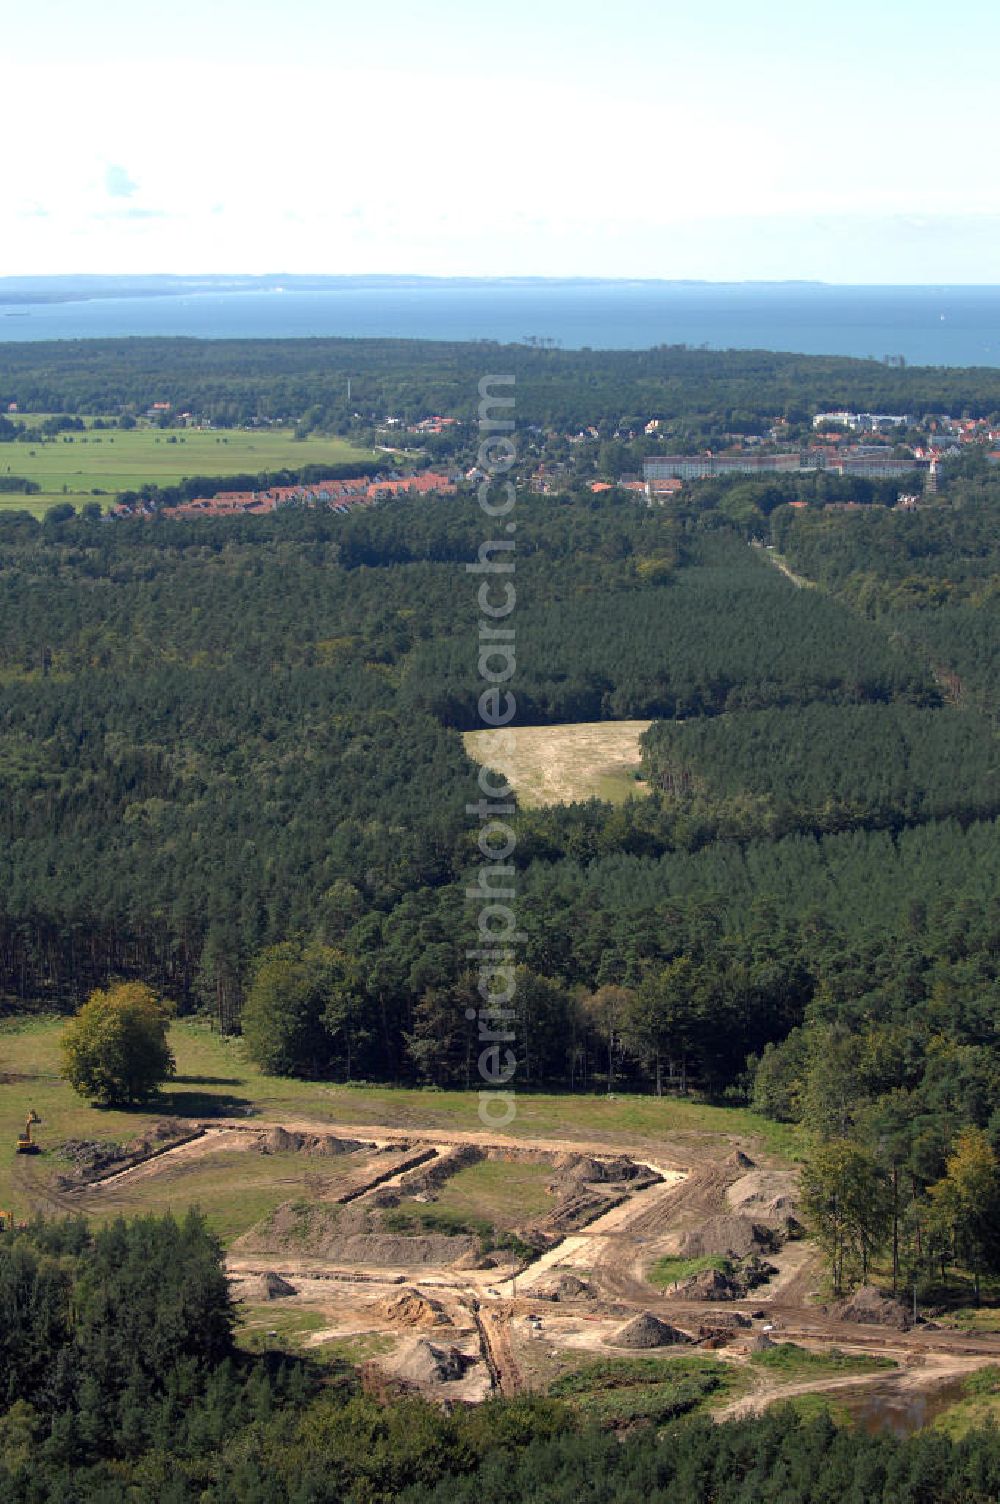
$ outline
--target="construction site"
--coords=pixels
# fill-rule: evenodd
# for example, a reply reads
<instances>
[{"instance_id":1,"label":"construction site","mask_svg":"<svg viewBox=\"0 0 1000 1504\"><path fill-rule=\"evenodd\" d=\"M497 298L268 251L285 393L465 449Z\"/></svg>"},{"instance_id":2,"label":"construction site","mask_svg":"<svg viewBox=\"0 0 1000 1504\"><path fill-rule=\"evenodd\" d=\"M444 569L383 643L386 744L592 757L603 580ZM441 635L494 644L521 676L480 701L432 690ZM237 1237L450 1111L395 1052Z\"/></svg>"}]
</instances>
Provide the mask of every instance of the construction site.
<instances>
[{"instance_id":1,"label":"construction site","mask_svg":"<svg viewBox=\"0 0 1000 1504\"><path fill-rule=\"evenodd\" d=\"M800 1224L796 1170L749 1136L683 1133L631 1144L516 1137L496 1133L288 1119L279 1124L218 1117L152 1123L141 1138L122 1144L66 1139L52 1158L18 1153L11 1172L21 1203L48 1214L77 1213L95 1218L211 1205L215 1186L242 1191L224 1229L229 1275L247 1347L291 1350L356 1368L370 1393L419 1393L448 1406L530 1391L572 1396L595 1415L656 1417L667 1384L697 1385L706 1410L721 1418L818 1395L866 1424L911 1430L954 1400L965 1375L1000 1360L1000 1334L952 1329L871 1288L837 1304L824 1297L822 1260Z\"/></svg>"}]
</instances>

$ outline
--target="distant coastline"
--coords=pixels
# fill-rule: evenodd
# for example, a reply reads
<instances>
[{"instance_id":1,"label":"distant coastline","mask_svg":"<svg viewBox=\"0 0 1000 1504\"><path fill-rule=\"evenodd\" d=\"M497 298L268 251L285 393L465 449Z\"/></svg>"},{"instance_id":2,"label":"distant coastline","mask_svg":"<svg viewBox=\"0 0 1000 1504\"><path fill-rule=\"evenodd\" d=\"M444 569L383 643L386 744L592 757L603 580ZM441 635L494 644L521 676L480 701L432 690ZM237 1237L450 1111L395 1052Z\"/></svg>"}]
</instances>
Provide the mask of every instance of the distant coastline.
<instances>
[{"instance_id":1,"label":"distant coastline","mask_svg":"<svg viewBox=\"0 0 1000 1504\"><path fill-rule=\"evenodd\" d=\"M291 274L277 272L265 274L142 275L64 274L45 276L0 276L0 304L90 301L96 299L194 295L200 293L279 292L332 292L371 288L396 289L404 288L585 287L818 287L835 285L807 279L758 280L720 283L701 279L511 276L436 276L413 274Z\"/></svg>"},{"instance_id":2,"label":"distant coastline","mask_svg":"<svg viewBox=\"0 0 1000 1504\"><path fill-rule=\"evenodd\" d=\"M17 277L0 279L0 343L128 338L133 336L213 339L376 338L519 344L545 349L641 350L663 345L854 357L898 364L959 367L1000 366L1000 286L867 286L798 281L728 283L686 280L514 277L465 278L388 275L307 276L275 273L266 275Z\"/></svg>"}]
</instances>

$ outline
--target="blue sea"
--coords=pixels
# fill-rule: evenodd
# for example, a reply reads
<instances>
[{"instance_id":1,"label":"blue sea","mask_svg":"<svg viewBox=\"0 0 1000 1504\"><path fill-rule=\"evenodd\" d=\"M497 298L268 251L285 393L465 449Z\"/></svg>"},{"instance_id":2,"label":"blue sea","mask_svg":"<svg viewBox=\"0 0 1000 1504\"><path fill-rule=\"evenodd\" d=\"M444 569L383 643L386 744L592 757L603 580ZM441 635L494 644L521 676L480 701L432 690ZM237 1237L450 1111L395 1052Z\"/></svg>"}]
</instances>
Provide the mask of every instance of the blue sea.
<instances>
[{"instance_id":1,"label":"blue sea","mask_svg":"<svg viewBox=\"0 0 1000 1504\"><path fill-rule=\"evenodd\" d=\"M171 295L118 297L94 296L85 300L0 306L0 342L148 335L245 338L328 336L510 341L543 340L567 348L638 349L665 344L905 359L908 364L1000 366L1000 287L849 287L818 284L729 284L515 280L346 281L343 286L320 291L281 289L195 292Z\"/></svg>"}]
</instances>

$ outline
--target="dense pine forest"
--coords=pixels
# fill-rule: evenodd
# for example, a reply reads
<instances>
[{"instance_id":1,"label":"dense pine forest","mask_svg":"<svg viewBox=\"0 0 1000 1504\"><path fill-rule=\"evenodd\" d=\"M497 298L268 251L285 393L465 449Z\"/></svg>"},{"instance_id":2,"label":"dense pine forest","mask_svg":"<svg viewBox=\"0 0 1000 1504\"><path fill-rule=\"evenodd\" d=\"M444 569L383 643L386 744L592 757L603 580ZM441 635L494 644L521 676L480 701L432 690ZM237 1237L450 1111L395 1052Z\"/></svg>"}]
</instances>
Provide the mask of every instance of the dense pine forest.
<instances>
[{"instance_id":1,"label":"dense pine forest","mask_svg":"<svg viewBox=\"0 0 1000 1504\"><path fill-rule=\"evenodd\" d=\"M774 511L776 543L818 587L797 589L720 509L713 484L672 511L621 498L526 499L519 512L518 703L525 723L640 717L657 721L646 739L648 798L521 811L517 818L525 942L518 1026L524 1083L585 1084L605 1057L607 1021L586 999L608 983L633 990L636 1016L619 1037L622 1080L651 1081L665 1063L713 1093L749 1093L746 1061L802 1026L817 997L846 1020L855 1007L913 1035L906 1071L919 1083L943 986L954 1040L994 1072L988 996L996 991L997 791L990 674L979 645L993 643L990 559L997 548L994 491L978 486L917 515ZM7 1006L69 1008L114 975L151 979L185 1010L207 1007L234 1029L260 957L276 945L301 958L315 944L349 958L350 994L337 1029L280 1058L300 1071L463 1084L471 1067L464 887L476 850L465 807L476 786L458 731L476 724L475 600L462 566L478 545L473 504L463 497L394 501L348 517L298 510L263 519L105 522L92 518L0 520L0 766L5 867L0 942ZM942 617L974 612L982 625L944 656ZM946 572L948 590L902 603L896 579L921 579Z\"/></svg>"},{"instance_id":2,"label":"dense pine forest","mask_svg":"<svg viewBox=\"0 0 1000 1504\"><path fill-rule=\"evenodd\" d=\"M659 416L698 432L704 422L736 429L761 415L806 419L811 412L849 407L886 412L952 412L984 417L1000 412L1000 376L995 369L895 368L875 361L751 351L712 351L666 346L644 351L547 350L488 342L370 339L212 340L136 338L6 344L0 381L0 408L15 399L23 412L84 414L144 411L154 399L206 414L219 426L263 417L303 422L308 426L349 424L356 412L387 411L418 418L434 411L474 419L477 383L485 370L502 369L516 374L520 422L569 429L627 415Z\"/></svg>"}]
</instances>

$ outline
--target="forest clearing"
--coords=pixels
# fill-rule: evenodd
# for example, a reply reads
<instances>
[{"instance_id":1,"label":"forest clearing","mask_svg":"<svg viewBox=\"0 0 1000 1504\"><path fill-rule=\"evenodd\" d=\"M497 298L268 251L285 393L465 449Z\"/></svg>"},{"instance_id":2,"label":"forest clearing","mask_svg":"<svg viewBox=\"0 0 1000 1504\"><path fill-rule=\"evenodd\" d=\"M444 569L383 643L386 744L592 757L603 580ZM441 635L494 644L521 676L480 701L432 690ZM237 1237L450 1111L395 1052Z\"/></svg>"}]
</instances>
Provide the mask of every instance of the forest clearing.
<instances>
[{"instance_id":1,"label":"forest clearing","mask_svg":"<svg viewBox=\"0 0 1000 1504\"><path fill-rule=\"evenodd\" d=\"M639 739L652 723L643 719L542 726L513 726L501 732L487 730L464 733L463 741L468 755L481 765L496 767L507 773L520 803L526 807L566 804L595 798L614 803L649 791L640 777L641 759ZM513 742L513 755L503 750L508 743L505 738Z\"/></svg>"}]
</instances>

